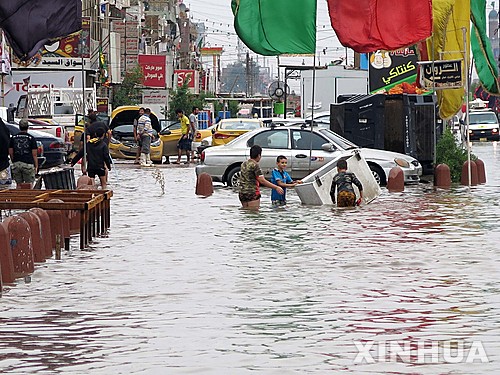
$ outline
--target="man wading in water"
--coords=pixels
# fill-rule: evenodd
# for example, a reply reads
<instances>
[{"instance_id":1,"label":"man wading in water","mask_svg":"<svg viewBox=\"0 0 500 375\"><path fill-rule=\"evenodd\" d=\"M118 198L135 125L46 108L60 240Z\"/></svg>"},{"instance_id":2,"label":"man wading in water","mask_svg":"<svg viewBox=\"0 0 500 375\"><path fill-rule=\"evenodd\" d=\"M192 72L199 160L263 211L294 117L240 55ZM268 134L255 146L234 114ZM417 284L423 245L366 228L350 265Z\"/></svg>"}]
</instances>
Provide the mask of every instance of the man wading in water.
<instances>
[{"instance_id":1,"label":"man wading in water","mask_svg":"<svg viewBox=\"0 0 500 375\"><path fill-rule=\"evenodd\" d=\"M256 144L250 148L250 159L244 162L241 166L240 189L239 198L243 208L259 209L261 196L259 186L261 184L265 186L276 190L281 196L285 193L282 188L270 182L265 179L258 163L261 158L262 148Z\"/></svg>"}]
</instances>

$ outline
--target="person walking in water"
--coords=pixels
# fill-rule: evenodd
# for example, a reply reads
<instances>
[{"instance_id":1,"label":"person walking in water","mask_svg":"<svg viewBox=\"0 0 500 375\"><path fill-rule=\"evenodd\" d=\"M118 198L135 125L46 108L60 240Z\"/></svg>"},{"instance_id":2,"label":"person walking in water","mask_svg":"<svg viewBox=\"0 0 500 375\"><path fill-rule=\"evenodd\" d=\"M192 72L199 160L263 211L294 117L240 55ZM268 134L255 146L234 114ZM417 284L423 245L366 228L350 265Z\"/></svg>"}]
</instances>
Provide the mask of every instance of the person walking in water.
<instances>
[{"instance_id":1,"label":"person walking in water","mask_svg":"<svg viewBox=\"0 0 500 375\"><path fill-rule=\"evenodd\" d=\"M242 163L240 175L240 186L239 199L243 208L259 209L261 196L260 191L260 185L262 185L276 190L280 195L284 194L284 189L266 180L258 163L261 159L262 149L259 145L255 145L250 148L250 159Z\"/></svg>"},{"instance_id":2,"label":"person walking in water","mask_svg":"<svg viewBox=\"0 0 500 375\"><path fill-rule=\"evenodd\" d=\"M181 136L177 145L178 151L178 159L172 164L180 164L183 149L186 155L187 161L184 163L189 165L190 161L191 145L191 141L189 137L190 129L190 123L188 117L184 115L184 111L181 109L177 109L176 112L178 118L180 122L181 130Z\"/></svg>"},{"instance_id":3,"label":"person walking in water","mask_svg":"<svg viewBox=\"0 0 500 375\"><path fill-rule=\"evenodd\" d=\"M145 108L141 107L140 107L138 112L138 116L134 119L133 130L134 135L134 139L137 143L137 147L136 156L134 163L135 164L140 164L140 158L142 146L142 142L138 133L137 132L137 127L139 118L143 116Z\"/></svg>"},{"instance_id":4,"label":"person walking in water","mask_svg":"<svg viewBox=\"0 0 500 375\"><path fill-rule=\"evenodd\" d=\"M355 175L354 173L347 171L347 162L344 158L337 162L337 170L338 172L333 178L330 194L333 203L337 202L337 207L353 207L360 204L363 196L363 188L361 183ZM356 200L356 195L353 186L354 185L358 186L360 196L357 202Z\"/></svg>"},{"instance_id":5,"label":"person walking in water","mask_svg":"<svg viewBox=\"0 0 500 375\"><path fill-rule=\"evenodd\" d=\"M105 135L105 132L103 128L98 128L87 143L86 149L87 155L87 175L91 178L93 183L96 176L99 176L102 190L107 188L107 182L106 167L111 171L111 160L108 148L103 139ZM83 156L84 150L82 147L75 157L72 159L71 164L72 168Z\"/></svg>"},{"instance_id":6,"label":"person walking in water","mask_svg":"<svg viewBox=\"0 0 500 375\"><path fill-rule=\"evenodd\" d=\"M189 116L190 127L189 134L190 132L191 148L191 162L195 163L195 155L196 149L194 146L194 140L198 131L198 118L199 108L197 107L193 107L192 112Z\"/></svg>"},{"instance_id":7,"label":"person walking in water","mask_svg":"<svg viewBox=\"0 0 500 375\"><path fill-rule=\"evenodd\" d=\"M29 124L26 119L22 119L19 123L20 132L11 137L9 145L9 153L12 163L12 176L17 184L26 183L32 184L35 180L35 176L39 169L37 154L38 148L36 140L32 135L28 134Z\"/></svg>"},{"instance_id":8,"label":"person walking in water","mask_svg":"<svg viewBox=\"0 0 500 375\"><path fill-rule=\"evenodd\" d=\"M153 164L151 160L150 155L151 140L153 136L153 130L151 121L150 117L151 111L149 108L145 108L144 113L138 120L137 129L137 133L140 138L142 144L141 147L140 165L143 167L151 167Z\"/></svg>"},{"instance_id":9,"label":"person walking in water","mask_svg":"<svg viewBox=\"0 0 500 375\"><path fill-rule=\"evenodd\" d=\"M275 207L282 206L286 205L286 188L292 188L299 184L303 182L301 180L293 181L290 175L286 172L287 162L287 158L283 155L277 156L277 167L272 171L271 182L276 185L282 187L284 192L282 195L275 190L272 191L271 198L272 206Z\"/></svg>"}]
</instances>

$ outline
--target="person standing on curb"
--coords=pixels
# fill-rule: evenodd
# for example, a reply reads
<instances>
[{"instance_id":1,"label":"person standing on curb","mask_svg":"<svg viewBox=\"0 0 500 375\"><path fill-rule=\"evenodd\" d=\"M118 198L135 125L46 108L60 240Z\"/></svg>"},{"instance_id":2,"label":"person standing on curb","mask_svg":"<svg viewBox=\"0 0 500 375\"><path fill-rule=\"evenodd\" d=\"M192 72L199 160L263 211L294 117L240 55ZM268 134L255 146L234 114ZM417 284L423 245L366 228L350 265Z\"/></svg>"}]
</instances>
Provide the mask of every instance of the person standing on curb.
<instances>
[{"instance_id":1,"label":"person standing on curb","mask_svg":"<svg viewBox=\"0 0 500 375\"><path fill-rule=\"evenodd\" d=\"M151 167L153 164L150 158L151 139L153 136L153 130L151 121L150 116L151 112L149 108L145 108L144 113L138 120L137 130L137 134L139 135L142 145L141 150L140 165L144 167Z\"/></svg>"},{"instance_id":2,"label":"person standing on curb","mask_svg":"<svg viewBox=\"0 0 500 375\"><path fill-rule=\"evenodd\" d=\"M191 162L195 163L195 152L196 150L194 146L194 140L196 136L198 129L198 118L199 108L195 106L192 108L192 112L189 117L190 127L191 150Z\"/></svg>"},{"instance_id":3,"label":"person standing on curb","mask_svg":"<svg viewBox=\"0 0 500 375\"><path fill-rule=\"evenodd\" d=\"M140 163L140 159L142 144L142 142L137 132L137 127L139 118L143 115L144 115L144 110L146 110L142 107L140 107L138 112L138 116L134 119L133 129L134 139L137 143L137 148L136 157L134 163L134 164L138 164Z\"/></svg>"},{"instance_id":4,"label":"person standing on curb","mask_svg":"<svg viewBox=\"0 0 500 375\"><path fill-rule=\"evenodd\" d=\"M177 145L178 151L178 159L172 164L180 164L182 153L183 149L186 154L187 160L185 164L190 164L191 143L189 137L189 131L190 125L188 117L184 115L183 109L177 109L176 112L178 118L180 122L181 128L181 137Z\"/></svg>"},{"instance_id":5,"label":"person standing on curb","mask_svg":"<svg viewBox=\"0 0 500 375\"><path fill-rule=\"evenodd\" d=\"M28 134L29 124L26 119L22 119L19 123L20 132L12 137L9 144L9 153L12 163L12 175L17 184L26 183L32 184L35 180L35 176L38 172L37 143L35 139L32 135Z\"/></svg>"},{"instance_id":6,"label":"person standing on curb","mask_svg":"<svg viewBox=\"0 0 500 375\"><path fill-rule=\"evenodd\" d=\"M260 208L260 200L261 196L260 191L260 185L262 185L276 190L279 195L284 195L284 189L266 180L258 163L261 159L262 149L259 145L255 145L250 148L250 159L242 163L240 175L240 186L239 199L243 208L258 209Z\"/></svg>"}]
</instances>

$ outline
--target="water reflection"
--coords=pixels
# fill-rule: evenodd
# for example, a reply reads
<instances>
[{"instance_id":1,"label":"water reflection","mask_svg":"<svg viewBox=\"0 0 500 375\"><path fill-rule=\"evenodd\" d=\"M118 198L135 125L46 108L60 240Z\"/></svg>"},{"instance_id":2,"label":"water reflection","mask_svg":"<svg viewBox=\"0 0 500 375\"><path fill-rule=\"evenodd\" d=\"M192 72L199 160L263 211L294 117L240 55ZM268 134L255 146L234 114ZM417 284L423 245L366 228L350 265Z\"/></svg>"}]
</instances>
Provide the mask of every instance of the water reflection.
<instances>
[{"instance_id":1,"label":"water reflection","mask_svg":"<svg viewBox=\"0 0 500 375\"><path fill-rule=\"evenodd\" d=\"M296 195L290 192L288 208L270 209L268 191L264 191L264 206L258 213L241 210L233 190L219 187L210 199L195 198L193 168L164 168L167 195L163 195L150 172L122 164L113 182L112 232L84 252L77 251L77 239L61 262L51 261L37 268L31 284L20 283L10 288L0 301L0 367L3 373L84 373L99 374L120 373L155 374L285 373L424 374L498 374L499 330L499 260L498 249L499 179L497 146L490 143L476 145L473 151L486 162L488 184L470 189L458 186L448 190L436 190L426 183L392 195L386 192L373 204L352 210L337 210L330 207L302 207ZM355 365L356 340L390 341L449 340L482 340L491 363L444 363L419 365L397 361Z\"/></svg>"}]
</instances>

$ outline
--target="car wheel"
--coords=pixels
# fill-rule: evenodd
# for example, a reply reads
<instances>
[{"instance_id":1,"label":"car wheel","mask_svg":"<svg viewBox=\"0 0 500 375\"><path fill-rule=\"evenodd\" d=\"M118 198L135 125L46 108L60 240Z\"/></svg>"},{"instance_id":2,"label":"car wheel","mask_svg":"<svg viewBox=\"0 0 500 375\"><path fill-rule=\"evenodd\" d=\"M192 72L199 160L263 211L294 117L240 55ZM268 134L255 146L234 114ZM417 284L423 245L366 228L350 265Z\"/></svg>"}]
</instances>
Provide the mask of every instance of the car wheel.
<instances>
[{"instance_id":1,"label":"car wheel","mask_svg":"<svg viewBox=\"0 0 500 375\"><path fill-rule=\"evenodd\" d=\"M231 187L237 187L239 186L240 178L240 173L241 171L240 166L237 166L230 170L228 174L227 173L227 177L226 182L227 180L227 185Z\"/></svg>"},{"instance_id":2,"label":"car wheel","mask_svg":"<svg viewBox=\"0 0 500 375\"><path fill-rule=\"evenodd\" d=\"M379 186L382 186L386 185L386 177L384 172L379 166L370 164L369 166L372 173Z\"/></svg>"}]
</instances>

